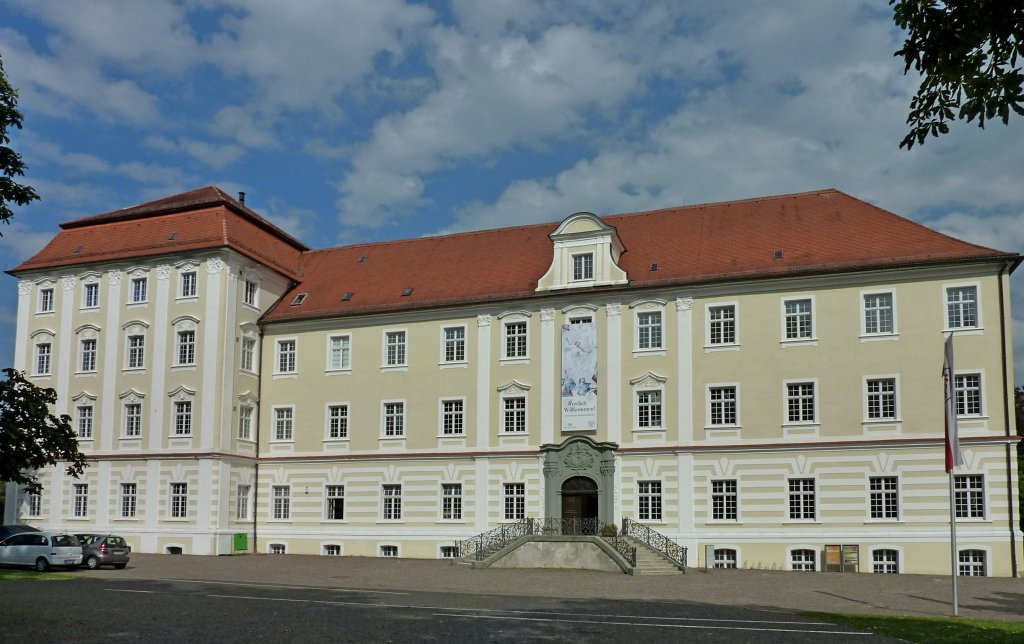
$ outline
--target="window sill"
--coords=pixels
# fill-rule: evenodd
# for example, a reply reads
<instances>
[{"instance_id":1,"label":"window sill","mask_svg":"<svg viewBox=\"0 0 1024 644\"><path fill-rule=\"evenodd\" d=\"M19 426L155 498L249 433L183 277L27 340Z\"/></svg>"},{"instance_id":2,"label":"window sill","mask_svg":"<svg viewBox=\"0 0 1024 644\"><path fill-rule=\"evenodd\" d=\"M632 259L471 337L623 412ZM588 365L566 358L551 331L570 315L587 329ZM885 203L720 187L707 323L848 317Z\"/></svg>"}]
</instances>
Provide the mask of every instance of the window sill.
<instances>
[{"instance_id":1,"label":"window sill","mask_svg":"<svg viewBox=\"0 0 1024 644\"><path fill-rule=\"evenodd\" d=\"M189 364L177 364L171 366L171 372L186 372L190 371L193 372L197 370L197 366L194 362Z\"/></svg>"},{"instance_id":2,"label":"window sill","mask_svg":"<svg viewBox=\"0 0 1024 644\"><path fill-rule=\"evenodd\" d=\"M290 438L286 439L271 439L268 441L270 445L294 445L294 439Z\"/></svg>"},{"instance_id":3,"label":"window sill","mask_svg":"<svg viewBox=\"0 0 1024 644\"><path fill-rule=\"evenodd\" d=\"M253 311L253 312L260 313L260 308L259 310L258 304L255 303L243 302L243 306Z\"/></svg>"},{"instance_id":4,"label":"window sill","mask_svg":"<svg viewBox=\"0 0 1024 644\"><path fill-rule=\"evenodd\" d=\"M321 525L333 525L344 524L348 523L348 520L344 519L321 519Z\"/></svg>"},{"instance_id":5,"label":"window sill","mask_svg":"<svg viewBox=\"0 0 1024 644\"><path fill-rule=\"evenodd\" d=\"M401 519L380 519L375 523L380 524L405 524L407 520Z\"/></svg>"},{"instance_id":6,"label":"window sill","mask_svg":"<svg viewBox=\"0 0 1024 644\"><path fill-rule=\"evenodd\" d=\"M192 519L188 517L167 517L162 520L168 523L187 523L192 521Z\"/></svg>"},{"instance_id":7,"label":"window sill","mask_svg":"<svg viewBox=\"0 0 1024 644\"><path fill-rule=\"evenodd\" d=\"M728 525L741 526L745 524L737 520L722 519L720 520L709 520L703 525L708 526L719 526Z\"/></svg>"},{"instance_id":8,"label":"window sill","mask_svg":"<svg viewBox=\"0 0 1024 644\"><path fill-rule=\"evenodd\" d=\"M95 370L91 370L89 371L76 371L75 374L78 377L95 376L99 373Z\"/></svg>"},{"instance_id":9,"label":"window sill","mask_svg":"<svg viewBox=\"0 0 1024 644\"><path fill-rule=\"evenodd\" d=\"M657 347L659 348L647 349L634 349L632 353L635 358L654 356L667 356L667 350L663 347Z\"/></svg>"},{"instance_id":10,"label":"window sill","mask_svg":"<svg viewBox=\"0 0 1024 644\"><path fill-rule=\"evenodd\" d=\"M408 365L402 364L404 365L383 365L379 368L381 373L396 372L408 372Z\"/></svg>"},{"instance_id":11,"label":"window sill","mask_svg":"<svg viewBox=\"0 0 1024 644\"><path fill-rule=\"evenodd\" d=\"M467 524L467 521L464 519L439 519L434 523L441 525L450 525Z\"/></svg>"},{"instance_id":12,"label":"window sill","mask_svg":"<svg viewBox=\"0 0 1024 644\"><path fill-rule=\"evenodd\" d=\"M144 301L134 301L126 303L127 308L137 308L144 307L149 304L148 299Z\"/></svg>"},{"instance_id":13,"label":"window sill","mask_svg":"<svg viewBox=\"0 0 1024 644\"><path fill-rule=\"evenodd\" d=\"M877 519L865 519L864 525L903 525L907 522L901 519L885 519L879 518Z\"/></svg>"},{"instance_id":14,"label":"window sill","mask_svg":"<svg viewBox=\"0 0 1024 644\"><path fill-rule=\"evenodd\" d=\"M741 346L742 345L738 344L725 344L705 345L704 348L705 353L733 351L739 351Z\"/></svg>"},{"instance_id":15,"label":"window sill","mask_svg":"<svg viewBox=\"0 0 1024 644\"><path fill-rule=\"evenodd\" d=\"M819 519L788 519L790 520L783 521L781 525L806 525L810 524L815 525L822 525L823 521Z\"/></svg>"},{"instance_id":16,"label":"window sill","mask_svg":"<svg viewBox=\"0 0 1024 644\"><path fill-rule=\"evenodd\" d=\"M199 298L198 295L180 296L180 295L175 298L175 302L187 303L198 302Z\"/></svg>"},{"instance_id":17,"label":"window sill","mask_svg":"<svg viewBox=\"0 0 1024 644\"><path fill-rule=\"evenodd\" d=\"M881 333L879 334L860 334L860 343L888 341L899 341L899 333Z\"/></svg>"},{"instance_id":18,"label":"window sill","mask_svg":"<svg viewBox=\"0 0 1024 644\"><path fill-rule=\"evenodd\" d=\"M142 441L142 435L136 436L122 436L117 437L119 441Z\"/></svg>"},{"instance_id":19,"label":"window sill","mask_svg":"<svg viewBox=\"0 0 1024 644\"><path fill-rule=\"evenodd\" d=\"M945 328L941 331L943 335L947 335L951 333L955 335L982 335L984 332L984 327L959 327L955 328Z\"/></svg>"},{"instance_id":20,"label":"window sill","mask_svg":"<svg viewBox=\"0 0 1024 644\"><path fill-rule=\"evenodd\" d=\"M129 375L136 374L145 374L145 367L123 367L122 372Z\"/></svg>"},{"instance_id":21,"label":"window sill","mask_svg":"<svg viewBox=\"0 0 1024 644\"><path fill-rule=\"evenodd\" d=\"M54 317L55 315L55 311L39 311L34 314L38 317Z\"/></svg>"},{"instance_id":22,"label":"window sill","mask_svg":"<svg viewBox=\"0 0 1024 644\"><path fill-rule=\"evenodd\" d=\"M468 368L469 364L468 361L455 361L451 362L442 362L438 364L439 368L442 369Z\"/></svg>"},{"instance_id":23,"label":"window sill","mask_svg":"<svg viewBox=\"0 0 1024 644\"><path fill-rule=\"evenodd\" d=\"M167 437L172 440L177 439L190 439L194 436L190 433L185 434L171 434Z\"/></svg>"},{"instance_id":24,"label":"window sill","mask_svg":"<svg viewBox=\"0 0 1024 644\"><path fill-rule=\"evenodd\" d=\"M789 348L807 346L818 346L818 339L814 338L784 339L779 342L782 349Z\"/></svg>"},{"instance_id":25,"label":"window sill","mask_svg":"<svg viewBox=\"0 0 1024 644\"><path fill-rule=\"evenodd\" d=\"M664 433L667 429L663 427L635 427L630 431L637 434L645 434Z\"/></svg>"},{"instance_id":26,"label":"window sill","mask_svg":"<svg viewBox=\"0 0 1024 644\"><path fill-rule=\"evenodd\" d=\"M274 373L272 376L274 380L282 379L280 380L289 379L296 379L298 376L297 372L284 372L280 373Z\"/></svg>"},{"instance_id":27,"label":"window sill","mask_svg":"<svg viewBox=\"0 0 1024 644\"><path fill-rule=\"evenodd\" d=\"M498 361L500 365L514 365L529 364L529 357L513 357L511 358L502 358Z\"/></svg>"},{"instance_id":28,"label":"window sill","mask_svg":"<svg viewBox=\"0 0 1024 644\"><path fill-rule=\"evenodd\" d=\"M450 434L440 434L436 437L440 440L448 439L461 440L465 440L468 436L464 433Z\"/></svg>"},{"instance_id":29,"label":"window sill","mask_svg":"<svg viewBox=\"0 0 1024 644\"><path fill-rule=\"evenodd\" d=\"M90 520L90 518L88 517L84 517L78 516L80 517L67 517L66 516L65 521L77 522L86 522Z\"/></svg>"},{"instance_id":30,"label":"window sill","mask_svg":"<svg viewBox=\"0 0 1024 644\"><path fill-rule=\"evenodd\" d=\"M327 376L352 376L352 368L344 368L342 369L326 369L324 373Z\"/></svg>"},{"instance_id":31,"label":"window sill","mask_svg":"<svg viewBox=\"0 0 1024 644\"><path fill-rule=\"evenodd\" d=\"M525 437L529 435L529 431L516 432L502 431L497 433L499 437Z\"/></svg>"},{"instance_id":32,"label":"window sill","mask_svg":"<svg viewBox=\"0 0 1024 644\"><path fill-rule=\"evenodd\" d=\"M255 440L250 437L238 437L236 440L240 443L246 444L249 445L255 445Z\"/></svg>"},{"instance_id":33,"label":"window sill","mask_svg":"<svg viewBox=\"0 0 1024 644\"><path fill-rule=\"evenodd\" d=\"M328 437L324 438L322 442L330 444L349 443L350 439L347 437Z\"/></svg>"}]
</instances>

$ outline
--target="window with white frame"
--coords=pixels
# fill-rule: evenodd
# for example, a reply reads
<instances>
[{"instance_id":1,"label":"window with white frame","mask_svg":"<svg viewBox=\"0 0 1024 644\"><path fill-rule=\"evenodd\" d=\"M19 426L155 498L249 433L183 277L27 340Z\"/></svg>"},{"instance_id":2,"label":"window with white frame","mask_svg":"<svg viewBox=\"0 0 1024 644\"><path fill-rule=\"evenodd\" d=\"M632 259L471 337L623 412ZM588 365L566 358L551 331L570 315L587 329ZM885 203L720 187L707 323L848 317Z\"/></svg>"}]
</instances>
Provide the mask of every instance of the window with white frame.
<instances>
[{"instance_id":1,"label":"window with white frame","mask_svg":"<svg viewBox=\"0 0 1024 644\"><path fill-rule=\"evenodd\" d=\"M793 382L786 385L787 423L812 423L816 422L815 382Z\"/></svg>"},{"instance_id":2,"label":"window with white frame","mask_svg":"<svg viewBox=\"0 0 1024 644\"><path fill-rule=\"evenodd\" d=\"M524 519L526 515L525 507L526 501L525 483L505 483L503 486L504 493L503 498L504 502L503 505L504 509L503 518L506 520L517 520Z\"/></svg>"},{"instance_id":3,"label":"window with white frame","mask_svg":"<svg viewBox=\"0 0 1024 644\"><path fill-rule=\"evenodd\" d=\"M94 417L94 408L92 404L81 404L76 407L77 419L77 437L83 439L92 439L93 435Z\"/></svg>"},{"instance_id":4,"label":"window with white frame","mask_svg":"<svg viewBox=\"0 0 1024 644\"><path fill-rule=\"evenodd\" d=\"M51 286L47 288L42 288L39 290L38 311L40 313L49 313L54 311L54 290Z\"/></svg>"},{"instance_id":5,"label":"window with white frame","mask_svg":"<svg viewBox=\"0 0 1024 644\"><path fill-rule=\"evenodd\" d=\"M385 331L385 366L402 366L406 365L406 331Z\"/></svg>"},{"instance_id":6,"label":"window with white frame","mask_svg":"<svg viewBox=\"0 0 1024 644\"><path fill-rule=\"evenodd\" d=\"M815 480L811 478L802 478L800 479L789 479L788 484L788 494L789 520L814 520L816 516L816 499Z\"/></svg>"},{"instance_id":7,"label":"window with white frame","mask_svg":"<svg viewBox=\"0 0 1024 644\"><path fill-rule=\"evenodd\" d=\"M345 485L333 484L335 485L327 485L325 491L325 519L328 520L340 521L345 519Z\"/></svg>"},{"instance_id":8,"label":"window with white frame","mask_svg":"<svg viewBox=\"0 0 1024 644\"><path fill-rule=\"evenodd\" d=\"M713 568L730 569L736 569L738 557L736 549L726 548L716 548L714 551L714 561Z\"/></svg>"},{"instance_id":9,"label":"window with white frame","mask_svg":"<svg viewBox=\"0 0 1024 644\"><path fill-rule=\"evenodd\" d=\"M399 553L398 546L394 545L380 545L380 556L387 558L397 558Z\"/></svg>"},{"instance_id":10,"label":"window with white frame","mask_svg":"<svg viewBox=\"0 0 1024 644\"><path fill-rule=\"evenodd\" d=\"M637 406L637 426L641 429L657 429L663 427L662 420L662 391L659 389L651 389L649 390L639 390L636 392Z\"/></svg>"},{"instance_id":11,"label":"window with white frame","mask_svg":"<svg viewBox=\"0 0 1024 644\"><path fill-rule=\"evenodd\" d=\"M502 398L503 414L502 431L506 433L527 433L527 421L526 396L509 396Z\"/></svg>"},{"instance_id":12,"label":"window with white frame","mask_svg":"<svg viewBox=\"0 0 1024 644\"><path fill-rule=\"evenodd\" d=\"M136 277L131 279L130 290L130 303L143 303L147 301L148 297L148 278L143 276L144 277Z\"/></svg>"},{"instance_id":13,"label":"window with white frame","mask_svg":"<svg viewBox=\"0 0 1024 644\"><path fill-rule=\"evenodd\" d=\"M176 364L180 366L185 365L195 365L195 351L196 335L194 330L181 330L176 333Z\"/></svg>"},{"instance_id":14,"label":"window with white frame","mask_svg":"<svg viewBox=\"0 0 1024 644\"><path fill-rule=\"evenodd\" d=\"M386 437L401 437L405 435L404 428L404 421L405 413L404 402L385 402L383 405L383 435Z\"/></svg>"},{"instance_id":15,"label":"window with white frame","mask_svg":"<svg viewBox=\"0 0 1024 644\"><path fill-rule=\"evenodd\" d=\"M144 368L145 342L145 337L142 335L129 335L127 339L127 354L126 367L129 369L139 369Z\"/></svg>"},{"instance_id":16,"label":"window with white frame","mask_svg":"<svg viewBox=\"0 0 1024 644\"><path fill-rule=\"evenodd\" d=\"M810 571L812 572L816 570L816 554L814 550L810 549L794 549L790 551L790 566L792 571Z\"/></svg>"},{"instance_id":17,"label":"window with white frame","mask_svg":"<svg viewBox=\"0 0 1024 644\"><path fill-rule=\"evenodd\" d=\"M324 544L323 547L323 556L341 556L341 546L338 544Z\"/></svg>"},{"instance_id":18,"label":"window with white frame","mask_svg":"<svg viewBox=\"0 0 1024 644\"><path fill-rule=\"evenodd\" d=\"M734 384L727 386L708 386L708 420L710 426L738 426L738 399L737 388Z\"/></svg>"},{"instance_id":19,"label":"window with white frame","mask_svg":"<svg viewBox=\"0 0 1024 644\"><path fill-rule=\"evenodd\" d=\"M238 484L236 492L236 520L249 520L249 515L251 486L247 484Z\"/></svg>"},{"instance_id":20,"label":"window with white frame","mask_svg":"<svg viewBox=\"0 0 1024 644\"><path fill-rule=\"evenodd\" d=\"M350 344L351 340L349 335L337 335L328 337L328 371L335 371L348 370L351 368L350 361Z\"/></svg>"},{"instance_id":21,"label":"window with white frame","mask_svg":"<svg viewBox=\"0 0 1024 644\"><path fill-rule=\"evenodd\" d=\"M465 326L443 327L443 362L448 363L460 363L466 361L466 331Z\"/></svg>"},{"instance_id":22,"label":"window with white frame","mask_svg":"<svg viewBox=\"0 0 1024 644\"><path fill-rule=\"evenodd\" d=\"M878 476L869 478L869 490L870 518L875 519L899 519L899 495L898 476Z\"/></svg>"},{"instance_id":23,"label":"window with white frame","mask_svg":"<svg viewBox=\"0 0 1024 644\"><path fill-rule=\"evenodd\" d=\"M898 550L881 548L883 549L876 549L872 551L872 572L879 574L899 574L899 566L900 554Z\"/></svg>"},{"instance_id":24,"label":"window with white frame","mask_svg":"<svg viewBox=\"0 0 1024 644\"><path fill-rule=\"evenodd\" d=\"M242 440L252 440L253 432L254 407L252 405L244 404L239 406L239 417L238 438Z\"/></svg>"},{"instance_id":25,"label":"window with white frame","mask_svg":"<svg viewBox=\"0 0 1024 644\"><path fill-rule=\"evenodd\" d=\"M731 305L708 306L708 345L732 345L737 344L736 305Z\"/></svg>"},{"instance_id":26,"label":"window with white frame","mask_svg":"<svg viewBox=\"0 0 1024 644\"><path fill-rule=\"evenodd\" d=\"M958 551L958 576L986 576L986 551L978 549L964 549Z\"/></svg>"},{"instance_id":27,"label":"window with white frame","mask_svg":"<svg viewBox=\"0 0 1024 644\"><path fill-rule=\"evenodd\" d=\"M123 435L129 438L136 438L141 436L142 432L142 407L141 403L135 402L128 402L123 405L124 418Z\"/></svg>"},{"instance_id":28,"label":"window with white frame","mask_svg":"<svg viewBox=\"0 0 1024 644\"><path fill-rule=\"evenodd\" d=\"M244 280L243 296L243 300L245 304L256 307L258 306L258 298L259 284L256 280L249 279Z\"/></svg>"},{"instance_id":29,"label":"window with white frame","mask_svg":"<svg viewBox=\"0 0 1024 644\"><path fill-rule=\"evenodd\" d=\"M277 340L277 359L276 361L278 373L296 373L296 357L297 341L294 339Z\"/></svg>"},{"instance_id":30,"label":"window with white frame","mask_svg":"<svg viewBox=\"0 0 1024 644\"><path fill-rule=\"evenodd\" d=\"M187 483L181 482L172 482L170 488L170 517L176 519L187 518L187 491L188 493Z\"/></svg>"},{"instance_id":31,"label":"window with white frame","mask_svg":"<svg viewBox=\"0 0 1024 644\"><path fill-rule=\"evenodd\" d=\"M641 350L663 349L662 330L662 311L643 311L636 314L637 334L637 348Z\"/></svg>"},{"instance_id":32,"label":"window with white frame","mask_svg":"<svg viewBox=\"0 0 1024 644\"><path fill-rule=\"evenodd\" d=\"M402 517L402 488L401 484L386 484L382 486L382 519L387 520L400 520Z\"/></svg>"},{"instance_id":33,"label":"window with white frame","mask_svg":"<svg viewBox=\"0 0 1024 644\"><path fill-rule=\"evenodd\" d=\"M985 519L985 491L983 474L956 474L954 478L954 502L956 518Z\"/></svg>"},{"instance_id":34,"label":"window with white frame","mask_svg":"<svg viewBox=\"0 0 1024 644\"><path fill-rule=\"evenodd\" d=\"M245 371L251 372L255 372L255 363L256 341L254 338L249 338L243 337L241 343L240 364L240 368Z\"/></svg>"},{"instance_id":35,"label":"window with white frame","mask_svg":"<svg viewBox=\"0 0 1024 644\"><path fill-rule=\"evenodd\" d=\"M462 520L462 485L459 483L443 483L441 486L441 518L445 520Z\"/></svg>"},{"instance_id":36,"label":"window with white frame","mask_svg":"<svg viewBox=\"0 0 1024 644\"><path fill-rule=\"evenodd\" d=\"M866 401L867 419L872 420L897 420L897 395L895 378L868 378L866 382Z\"/></svg>"},{"instance_id":37,"label":"window with white frame","mask_svg":"<svg viewBox=\"0 0 1024 644\"><path fill-rule=\"evenodd\" d=\"M946 288L947 329L953 329L979 328L978 291L976 286L958 286Z\"/></svg>"},{"instance_id":38,"label":"window with white frame","mask_svg":"<svg viewBox=\"0 0 1024 644\"><path fill-rule=\"evenodd\" d=\"M738 517L738 485L735 479L728 480L715 480L711 482L711 505L712 509L711 518L716 521L736 521Z\"/></svg>"},{"instance_id":39,"label":"window with white frame","mask_svg":"<svg viewBox=\"0 0 1024 644\"><path fill-rule=\"evenodd\" d=\"M120 483L120 518L135 518L137 511L137 483Z\"/></svg>"},{"instance_id":40,"label":"window with white frame","mask_svg":"<svg viewBox=\"0 0 1024 644\"><path fill-rule=\"evenodd\" d=\"M286 520L290 519L290 486L286 485L274 485L272 488L272 518L276 520Z\"/></svg>"},{"instance_id":41,"label":"window with white frame","mask_svg":"<svg viewBox=\"0 0 1024 644\"><path fill-rule=\"evenodd\" d=\"M83 297L83 308L97 308L99 305L99 284L94 282L95 283L88 283L84 284Z\"/></svg>"},{"instance_id":42,"label":"window with white frame","mask_svg":"<svg viewBox=\"0 0 1024 644\"><path fill-rule=\"evenodd\" d=\"M459 398L454 400L441 400L442 431L442 435L448 436L455 435L462 435L464 432L464 401Z\"/></svg>"},{"instance_id":43,"label":"window with white frame","mask_svg":"<svg viewBox=\"0 0 1024 644\"><path fill-rule=\"evenodd\" d=\"M269 545L269 553L275 555L281 555L286 554L286 545L279 543L273 543Z\"/></svg>"},{"instance_id":44,"label":"window with white frame","mask_svg":"<svg viewBox=\"0 0 1024 644\"><path fill-rule=\"evenodd\" d=\"M440 546L440 557L443 559L454 559L459 557L459 548L456 546Z\"/></svg>"},{"instance_id":45,"label":"window with white frame","mask_svg":"<svg viewBox=\"0 0 1024 644\"><path fill-rule=\"evenodd\" d=\"M572 254L572 267L573 281L592 280L594 277L594 258L593 253Z\"/></svg>"},{"instance_id":46,"label":"window with white frame","mask_svg":"<svg viewBox=\"0 0 1024 644\"><path fill-rule=\"evenodd\" d=\"M89 484L73 484L73 517L88 517L88 506Z\"/></svg>"},{"instance_id":47,"label":"window with white frame","mask_svg":"<svg viewBox=\"0 0 1024 644\"><path fill-rule=\"evenodd\" d=\"M36 352L35 361L35 375L50 375L51 371L51 354L52 346L50 342L40 342L35 345Z\"/></svg>"},{"instance_id":48,"label":"window with white frame","mask_svg":"<svg viewBox=\"0 0 1024 644\"><path fill-rule=\"evenodd\" d=\"M96 371L97 361L97 339L84 339L80 341L80 371L85 372L92 372Z\"/></svg>"},{"instance_id":49,"label":"window with white frame","mask_svg":"<svg viewBox=\"0 0 1024 644\"><path fill-rule=\"evenodd\" d=\"M893 293L889 292L869 293L863 295L863 320L864 324L863 331L865 335L883 335L895 333L895 321Z\"/></svg>"},{"instance_id":50,"label":"window with white frame","mask_svg":"<svg viewBox=\"0 0 1024 644\"><path fill-rule=\"evenodd\" d=\"M983 411L982 400L982 379L980 373L966 373L955 375L954 380L956 404L956 412L958 416L981 416Z\"/></svg>"},{"instance_id":51,"label":"window with white frame","mask_svg":"<svg viewBox=\"0 0 1024 644\"><path fill-rule=\"evenodd\" d=\"M175 401L173 410L174 418L173 420L174 434L178 436L185 436L191 434L192 426L192 401L184 400L186 401Z\"/></svg>"},{"instance_id":52,"label":"window with white frame","mask_svg":"<svg viewBox=\"0 0 1024 644\"><path fill-rule=\"evenodd\" d=\"M661 481L638 481L638 520L662 521L662 513L662 485Z\"/></svg>"},{"instance_id":53,"label":"window with white frame","mask_svg":"<svg viewBox=\"0 0 1024 644\"><path fill-rule=\"evenodd\" d=\"M349 414L348 405L342 404L337 405L329 405L327 409L328 419L328 439L344 439L348 438L348 434Z\"/></svg>"},{"instance_id":54,"label":"window with white frame","mask_svg":"<svg viewBox=\"0 0 1024 644\"><path fill-rule=\"evenodd\" d=\"M186 298L195 297L197 294L197 273L194 271L186 271L180 273L179 282L179 297Z\"/></svg>"},{"instance_id":55,"label":"window with white frame","mask_svg":"<svg viewBox=\"0 0 1024 644\"><path fill-rule=\"evenodd\" d=\"M784 300L783 304L784 326L784 340L805 340L814 338L812 299L808 298L796 299Z\"/></svg>"},{"instance_id":56,"label":"window with white frame","mask_svg":"<svg viewBox=\"0 0 1024 644\"><path fill-rule=\"evenodd\" d=\"M41 516L41 493L26 493L25 500L25 516L33 517L37 517Z\"/></svg>"},{"instance_id":57,"label":"window with white frame","mask_svg":"<svg viewBox=\"0 0 1024 644\"><path fill-rule=\"evenodd\" d=\"M294 417L294 409L291 407L276 407L274 410L274 440L281 441L289 441L293 440Z\"/></svg>"},{"instance_id":58,"label":"window with white frame","mask_svg":"<svg viewBox=\"0 0 1024 644\"><path fill-rule=\"evenodd\" d=\"M504 358L524 358L528 356L527 331L527 321L513 321L503 324L504 342Z\"/></svg>"}]
</instances>

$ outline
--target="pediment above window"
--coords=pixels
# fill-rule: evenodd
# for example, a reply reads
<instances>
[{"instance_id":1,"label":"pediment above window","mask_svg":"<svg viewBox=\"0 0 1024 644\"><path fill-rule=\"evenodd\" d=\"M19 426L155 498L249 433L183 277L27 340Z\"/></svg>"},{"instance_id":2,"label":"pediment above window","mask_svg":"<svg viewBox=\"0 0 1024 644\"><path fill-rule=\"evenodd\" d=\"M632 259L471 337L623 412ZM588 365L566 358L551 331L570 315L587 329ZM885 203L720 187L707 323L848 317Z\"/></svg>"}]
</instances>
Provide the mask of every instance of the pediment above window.
<instances>
[{"instance_id":1,"label":"pediment above window","mask_svg":"<svg viewBox=\"0 0 1024 644\"><path fill-rule=\"evenodd\" d=\"M497 388L497 390L500 394L508 396L525 395L530 390L530 386L519 382L515 380L513 380L508 383Z\"/></svg>"},{"instance_id":2,"label":"pediment above window","mask_svg":"<svg viewBox=\"0 0 1024 644\"><path fill-rule=\"evenodd\" d=\"M628 284L628 275L618 264L619 259L624 247L614 227L609 226L593 213L581 212L567 217L550 236L553 243L553 261L545 275L538 281L537 292L546 291Z\"/></svg>"},{"instance_id":3,"label":"pediment above window","mask_svg":"<svg viewBox=\"0 0 1024 644\"><path fill-rule=\"evenodd\" d=\"M645 374L637 378L630 380L630 385L637 389L650 388L657 388L662 386L668 379L652 372L648 372Z\"/></svg>"}]
</instances>

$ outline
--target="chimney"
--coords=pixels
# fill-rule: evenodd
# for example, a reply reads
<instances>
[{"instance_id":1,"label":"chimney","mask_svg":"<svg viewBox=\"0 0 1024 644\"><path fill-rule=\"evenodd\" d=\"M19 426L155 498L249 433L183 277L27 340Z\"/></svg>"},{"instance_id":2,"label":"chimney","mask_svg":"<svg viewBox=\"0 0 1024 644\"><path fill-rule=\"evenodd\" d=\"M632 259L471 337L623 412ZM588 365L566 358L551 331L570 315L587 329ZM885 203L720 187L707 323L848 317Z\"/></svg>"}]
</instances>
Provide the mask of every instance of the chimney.
<instances>
[{"instance_id":1,"label":"chimney","mask_svg":"<svg viewBox=\"0 0 1024 644\"><path fill-rule=\"evenodd\" d=\"M238 196L238 200L240 204L244 205L245 203L245 199L246 193L243 191L239 191Z\"/></svg>"}]
</instances>

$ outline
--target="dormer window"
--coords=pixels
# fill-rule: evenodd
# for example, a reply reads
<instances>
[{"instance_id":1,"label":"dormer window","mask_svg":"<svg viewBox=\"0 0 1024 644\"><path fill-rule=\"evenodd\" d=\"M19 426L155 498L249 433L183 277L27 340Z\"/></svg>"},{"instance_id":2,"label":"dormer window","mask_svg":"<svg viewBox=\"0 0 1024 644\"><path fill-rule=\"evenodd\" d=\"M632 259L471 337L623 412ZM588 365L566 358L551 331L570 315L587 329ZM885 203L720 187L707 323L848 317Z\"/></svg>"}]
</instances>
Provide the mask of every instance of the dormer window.
<instances>
[{"instance_id":1,"label":"dormer window","mask_svg":"<svg viewBox=\"0 0 1024 644\"><path fill-rule=\"evenodd\" d=\"M625 285L629 283L628 277L618 262L625 249L614 227L607 224L593 213L579 212L567 218L549 235L553 245L552 262L547 271L538 281L536 290L540 292L567 289Z\"/></svg>"},{"instance_id":2,"label":"dormer window","mask_svg":"<svg viewBox=\"0 0 1024 644\"><path fill-rule=\"evenodd\" d=\"M593 253L585 253L583 254L576 254L572 256L573 270L573 281L593 280L594 276L594 258Z\"/></svg>"}]
</instances>

